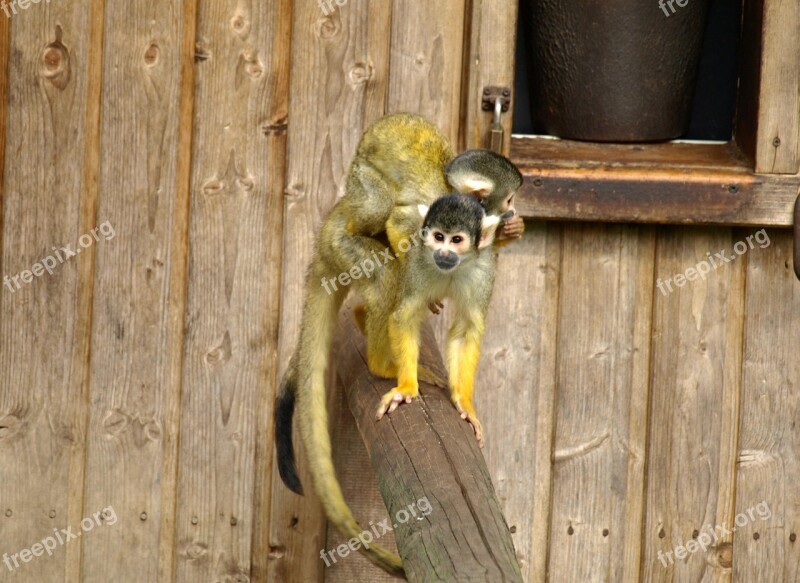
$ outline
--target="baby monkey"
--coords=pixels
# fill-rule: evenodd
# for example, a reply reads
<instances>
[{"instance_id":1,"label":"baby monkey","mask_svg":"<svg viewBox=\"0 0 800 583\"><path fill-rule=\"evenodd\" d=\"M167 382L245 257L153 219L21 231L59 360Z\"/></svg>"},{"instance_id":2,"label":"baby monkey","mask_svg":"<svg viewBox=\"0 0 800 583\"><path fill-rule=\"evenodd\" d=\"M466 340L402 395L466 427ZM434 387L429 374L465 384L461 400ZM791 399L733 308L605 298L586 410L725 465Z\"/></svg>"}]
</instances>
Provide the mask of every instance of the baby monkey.
<instances>
[{"instance_id":1,"label":"baby monkey","mask_svg":"<svg viewBox=\"0 0 800 583\"><path fill-rule=\"evenodd\" d=\"M393 361L397 369L398 386L384 395L377 412L377 420L394 411L403 402L409 403L418 396L418 367L420 328L431 303L443 299L451 299L454 315L447 342L448 375L452 401L463 418L470 423L481 446L483 442L482 428L473 406L474 379L480 353L480 345L484 331L484 323L495 275L495 254L491 248L501 219L496 215L487 215L476 197L455 194L437 198L430 207L419 205L418 209L424 220L421 235L423 244L408 251L395 305L388 322L388 331Z\"/></svg>"}]
</instances>

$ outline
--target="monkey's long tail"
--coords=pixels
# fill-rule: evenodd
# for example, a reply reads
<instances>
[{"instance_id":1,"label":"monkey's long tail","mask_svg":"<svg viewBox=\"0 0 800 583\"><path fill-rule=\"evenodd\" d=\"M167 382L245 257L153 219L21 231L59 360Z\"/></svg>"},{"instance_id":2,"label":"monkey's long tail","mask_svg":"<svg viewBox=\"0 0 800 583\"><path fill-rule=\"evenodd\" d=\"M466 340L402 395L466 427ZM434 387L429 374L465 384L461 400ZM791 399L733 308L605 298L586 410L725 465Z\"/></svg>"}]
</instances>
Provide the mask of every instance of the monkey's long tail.
<instances>
[{"instance_id":1,"label":"monkey's long tail","mask_svg":"<svg viewBox=\"0 0 800 583\"><path fill-rule=\"evenodd\" d=\"M306 288L307 295L298 350L293 358L283 384L276 408L276 438L279 472L285 484L295 492L301 493L302 489L296 470L291 440L292 414L296 403L298 411L299 427L313 484L328 518L347 539L355 538L362 541L361 551L370 561L395 576L404 577L401 558L381 547L365 543L361 535L367 532L359 526L345 500L335 473L328 425L325 377L338 311L346 293L343 289L330 294L317 283L322 277L311 267Z\"/></svg>"}]
</instances>

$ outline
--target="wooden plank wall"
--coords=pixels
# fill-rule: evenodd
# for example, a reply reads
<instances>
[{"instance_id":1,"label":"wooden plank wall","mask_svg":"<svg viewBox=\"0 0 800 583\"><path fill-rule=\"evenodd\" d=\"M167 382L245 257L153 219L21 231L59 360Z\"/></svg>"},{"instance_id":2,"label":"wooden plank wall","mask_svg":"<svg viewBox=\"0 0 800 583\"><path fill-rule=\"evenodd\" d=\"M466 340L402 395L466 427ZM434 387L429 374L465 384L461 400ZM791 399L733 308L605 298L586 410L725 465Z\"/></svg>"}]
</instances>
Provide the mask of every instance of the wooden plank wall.
<instances>
[{"instance_id":1,"label":"wooden plank wall","mask_svg":"<svg viewBox=\"0 0 800 583\"><path fill-rule=\"evenodd\" d=\"M509 84L514 66L492 40L515 20L516 2L348 0L326 16L316 3L188 0L147 5L110 0L38 3L0 22L0 276L15 276L107 221L114 231L27 285L0 285L0 553L13 554L96 513L99 524L83 537L13 570L0 563L0 581L390 581L357 555L327 569L318 554L342 542L327 526L313 495L300 498L284 489L273 466L272 400L297 338L304 275L316 228L342 191L348 165L363 128L386 112L411 109L430 116L460 147L481 145L489 119L474 112L483 84ZM527 581L794 581L800 572L800 464L798 456L800 285L792 276L790 233L771 229L769 243L668 294L658 284L754 234L746 230L530 223L522 240L503 249L480 365L477 404L488 438L485 453ZM363 523L386 517L363 447L338 392L330 399L337 462L346 495ZM675 547L742 522L708 548L675 558ZM793 140L774 164L792 172Z\"/></svg>"}]
</instances>

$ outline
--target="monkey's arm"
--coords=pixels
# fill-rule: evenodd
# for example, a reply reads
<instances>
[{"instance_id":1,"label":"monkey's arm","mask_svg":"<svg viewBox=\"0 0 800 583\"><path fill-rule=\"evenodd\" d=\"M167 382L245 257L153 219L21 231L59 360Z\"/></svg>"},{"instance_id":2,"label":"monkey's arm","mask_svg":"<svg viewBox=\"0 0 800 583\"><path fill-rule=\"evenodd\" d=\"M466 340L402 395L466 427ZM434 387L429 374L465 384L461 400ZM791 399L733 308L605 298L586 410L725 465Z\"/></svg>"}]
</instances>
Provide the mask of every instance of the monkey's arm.
<instances>
[{"instance_id":1,"label":"monkey's arm","mask_svg":"<svg viewBox=\"0 0 800 583\"><path fill-rule=\"evenodd\" d=\"M397 369L398 386L385 394L382 398L376 415L377 419L381 419L385 413L391 413L403 402L409 403L419 395L418 386L418 367L420 328L427 308L426 298L418 297L402 301L397 309L391 315L388 322L388 333L394 362Z\"/></svg>"},{"instance_id":2,"label":"monkey's arm","mask_svg":"<svg viewBox=\"0 0 800 583\"><path fill-rule=\"evenodd\" d=\"M482 429L473 405L474 381L480 355L480 346L484 331L484 314L478 307L474 306L461 306L458 310L448 335L447 354L451 399L463 419L467 420L472 426L480 446L484 444Z\"/></svg>"}]
</instances>

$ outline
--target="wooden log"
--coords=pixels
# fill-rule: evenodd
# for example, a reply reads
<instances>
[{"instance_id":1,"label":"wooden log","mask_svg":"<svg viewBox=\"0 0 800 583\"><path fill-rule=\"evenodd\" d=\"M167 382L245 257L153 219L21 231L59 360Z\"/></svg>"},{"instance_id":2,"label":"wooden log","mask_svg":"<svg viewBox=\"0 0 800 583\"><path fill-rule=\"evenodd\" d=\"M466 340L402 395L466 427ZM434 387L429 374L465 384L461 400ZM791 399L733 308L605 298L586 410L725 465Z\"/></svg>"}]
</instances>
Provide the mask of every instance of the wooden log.
<instances>
[{"instance_id":1,"label":"wooden log","mask_svg":"<svg viewBox=\"0 0 800 583\"><path fill-rule=\"evenodd\" d=\"M380 397L395 385L395 381L373 377L367 368L365 343L353 320L350 310L344 310L335 347L337 369L352 412L371 459L386 506L409 581L523 581L511 537L481 452L470 426L462 420L443 389L420 382L421 397L412 404L405 404L379 422L374 419ZM444 379L446 374L430 325L423 326L420 363Z\"/></svg>"}]
</instances>

